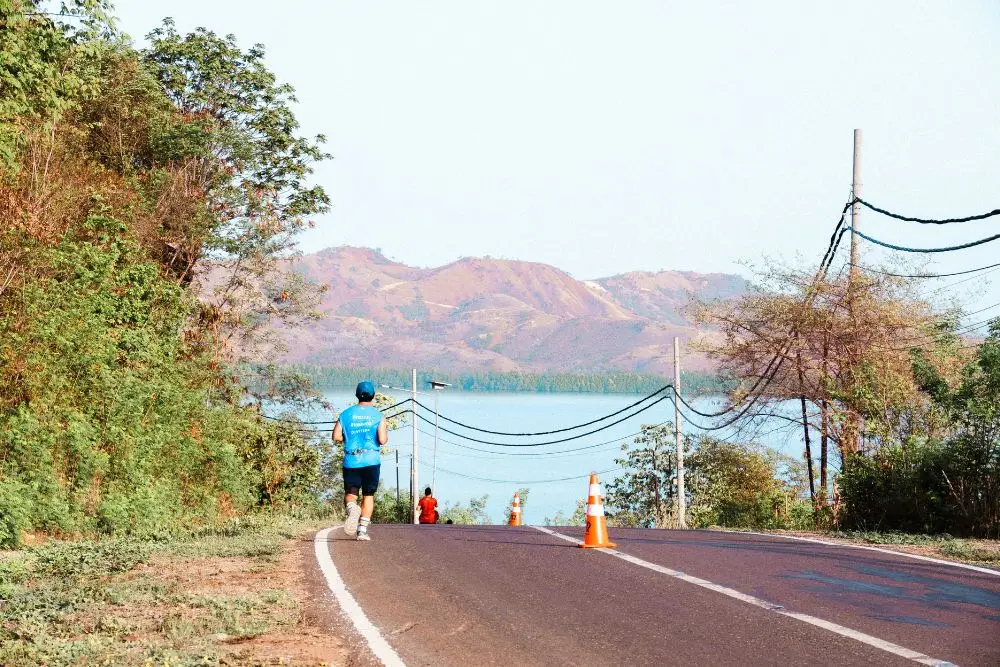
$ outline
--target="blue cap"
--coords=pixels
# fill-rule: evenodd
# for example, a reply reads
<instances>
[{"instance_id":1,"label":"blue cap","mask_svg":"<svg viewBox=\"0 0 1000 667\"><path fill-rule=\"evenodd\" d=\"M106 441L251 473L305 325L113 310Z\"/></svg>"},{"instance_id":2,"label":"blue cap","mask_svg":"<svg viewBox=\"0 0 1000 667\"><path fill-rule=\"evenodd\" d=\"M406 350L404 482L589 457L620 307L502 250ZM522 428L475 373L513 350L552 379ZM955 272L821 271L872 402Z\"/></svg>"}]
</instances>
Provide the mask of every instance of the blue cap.
<instances>
[{"instance_id":1,"label":"blue cap","mask_svg":"<svg viewBox=\"0 0 1000 667\"><path fill-rule=\"evenodd\" d=\"M357 385L356 392L356 396L358 400L364 402L371 401L375 395L375 389L373 383L370 381L362 381Z\"/></svg>"}]
</instances>

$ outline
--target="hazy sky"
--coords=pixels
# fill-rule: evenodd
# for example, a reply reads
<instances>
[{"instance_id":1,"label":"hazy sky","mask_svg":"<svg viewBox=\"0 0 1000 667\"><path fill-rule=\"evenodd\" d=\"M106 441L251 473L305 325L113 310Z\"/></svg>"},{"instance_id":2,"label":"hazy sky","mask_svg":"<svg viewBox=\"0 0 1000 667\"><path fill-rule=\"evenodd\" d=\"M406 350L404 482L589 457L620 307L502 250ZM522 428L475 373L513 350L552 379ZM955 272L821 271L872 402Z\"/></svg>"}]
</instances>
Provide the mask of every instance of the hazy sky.
<instances>
[{"instance_id":1,"label":"hazy sky","mask_svg":"<svg viewBox=\"0 0 1000 667\"><path fill-rule=\"evenodd\" d=\"M330 193L334 205L302 243L304 251L345 244L381 247L389 257L418 266L436 266L470 254L549 262L582 279L635 270L742 271L737 262L769 254L817 258L849 193L853 128L864 129L862 168L865 197L890 209L925 216L964 215L1000 207L1000 3L995 0L786 2L695 2L481 1L389 2L118 0L122 28L138 41L167 14L185 31L199 25L267 46L268 65L299 91L297 112L305 132L327 134L334 160L319 167L315 177ZM891 241L930 247L1000 232L1000 222L969 223L961 229L919 228L864 214L863 229ZM940 260L936 268L956 270L1000 261L1000 242Z\"/></svg>"}]
</instances>

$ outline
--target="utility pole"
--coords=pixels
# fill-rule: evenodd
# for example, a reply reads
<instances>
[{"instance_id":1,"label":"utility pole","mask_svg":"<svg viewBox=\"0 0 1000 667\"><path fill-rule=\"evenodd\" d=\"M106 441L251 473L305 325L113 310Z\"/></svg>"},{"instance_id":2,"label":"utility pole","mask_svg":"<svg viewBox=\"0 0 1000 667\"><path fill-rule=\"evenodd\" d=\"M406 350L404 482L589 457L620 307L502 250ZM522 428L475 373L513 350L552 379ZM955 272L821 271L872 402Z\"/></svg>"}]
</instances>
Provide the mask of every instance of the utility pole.
<instances>
[{"instance_id":1,"label":"utility pole","mask_svg":"<svg viewBox=\"0 0 1000 667\"><path fill-rule=\"evenodd\" d=\"M417 371L414 367L412 371L412 405L413 409L412 432L411 484L411 501L413 524L419 524L419 507L416 502L416 494L418 493L419 485L418 481L419 477L418 469L419 459L418 434L417 423Z\"/></svg>"},{"instance_id":2,"label":"utility pole","mask_svg":"<svg viewBox=\"0 0 1000 667\"><path fill-rule=\"evenodd\" d=\"M852 182L851 195L851 223L852 231L851 235L850 256L851 267L849 274L849 282L853 285L859 259L859 249L860 239L857 235L861 206L856 200L861 197L862 187L860 176L861 136L861 129L854 129Z\"/></svg>"},{"instance_id":3,"label":"utility pole","mask_svg":"<svg viewBox=\"0 0 1000 667\"><path fill-rule=\"evenodd\" d=\"M436 459L438 444L439 418L439 400L441 389L453 386L448 383L432 379L429 383L434 391L435 402L434 406L435 414L434 449L433 450L432 479L432 483L431 487L435 494L437 493L436 478Z\"/></svg>"},{"instance_id":4,"label":"utility pole","mask_svg":"<svg viewBox=\"0 0 1000 667\"><path fill-rule=\"evenodd\" d=\"M432 484L431 486L435 493L437 492L436 479L436 459L438 442L439 420L439 402L440 390L435 390L435 420L434 443L432 471Z\"/></svg>"},{"instance_id":5,"label":"utility pole","mask_svg":"<svg viewBox=\"0 0 1000 667\"><path fill-rule=\"evenodd\" d=\"M681 423L680 397L681 393L680 370L679 338L674 336L674 383L675 427L674 431L677 463L677 493L676 500L677 528L686 529L686 508L684 478L683 441Z\"/></svg>"},{"instance_id":6,"label":"utility pole","mask_svg":"<svg viewBox=\"0 0 1000 667\"><path fill-rule=\"evenodd\" d=\"M862 190L860 167L861 151L861 129L854 129L854 136L851 199L851 221L852 231L851 236L850 259L851 265L848 277L847 292L847 306L855 333L860 329L861 324L855 310L855 301L858 279L858 269L860 249L860 238L857 233L860 218L861 206L857 201L861 196ZM856 445L861 436L861 416L851 411L847 422L848 426L845 430L849 433L853 432L853 439ZM823 492L825 497L826 490L824 486Z\"/></svg>"},{"instance_id":7,"label":"utility pole","mask_svg":"<svg viewBox=\"0 0 1000 667\"><path fill-rule=\"evenodd\" d=\"M400 494L399 463L399 453L398 448L395 448L396 479L396 511L397 513L400 501Z\"/></svg>"}]
</instances>

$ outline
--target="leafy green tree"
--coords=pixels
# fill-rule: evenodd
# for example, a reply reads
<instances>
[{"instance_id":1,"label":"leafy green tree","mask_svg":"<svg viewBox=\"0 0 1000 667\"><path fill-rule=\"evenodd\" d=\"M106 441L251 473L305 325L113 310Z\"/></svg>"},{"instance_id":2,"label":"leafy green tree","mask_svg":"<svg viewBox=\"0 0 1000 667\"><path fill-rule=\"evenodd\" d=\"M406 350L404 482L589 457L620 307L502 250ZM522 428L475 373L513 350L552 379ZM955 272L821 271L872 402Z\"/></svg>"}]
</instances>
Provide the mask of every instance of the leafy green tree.
<instances>
[{"instance_id":1,"label":"leafy green tree","mask_svg":"<svg viewBox=\"0 0 1000 667\"><path fill-rule=\"evenodd\" d=\"M444 507L440 512L440 523L447 523L448 520L457 525L488 525L492 522L486 510L487 494L477 498L471 498L466 506L459 502L454 504L446 503Z\"/></svg>"},{"instance_id":2,"label":"leafy green tree","mask_svg":"<svg viewBox=\"0 0 1000 667\"><path fill-rule=\"evenodd\" d=\"M703 437L689 461L691 472L687 478L692 497L690 512L693 526L709 526L716 525L739 528L783 527L782 516L785 511L786 491L778 477L774 458L758 448Z\"/></svg>"},{"instance_id":3,"label":"leafy green tree","mask_svg":"<svg viewBox=\"0 0 1000 667\"><path fill-rule=\"evenodd\" d=\"M545 518L544 524L548 526L584 526L586 521L586 500L578 500L572 514L568 517L559 509L554 516Z\"/></svg>"},{"instance_id":4,"label":"leafy green tree","mask_svg":"<svg viewBox=\"0 0 1000 667\"><path fill-rule=\"evenodd\" d=\"M673 424L641 425L641 434L630 443L623 443L622 449L624 456L615 460L616 465L627 468L627 471L615 477L607 486L606 510L611 523L618 526L666 528L676 523L674 500L676 496L676 450L673 434ZM692 446L692 439L688 435L684 441L686 456Z\"/></svg>"},{"instance_id":5,"label":"leafy green tree","mask_svg":"<svg viewBox=\"0 0 1000 667\"><path fill-rule=\"evenodd\" d=\"M689 525L699 527L716 525L741 528L806 527L811 520L811 509L805 499L807 485L802 464L759 446L728 442L705 436L697 438L686 436L684 440L685 456L685 486ZM631 443L623 444L624 457L615 460L617 464L628 469L609 482L606 506L610 522L617 526L663 528L676 526L674 501L676 497L676 452L671 423L658 426L643 425L643 433Z\"/></svg>"},{"instance_id":6,"label":"leafy green tree","mask_svg":"<svg viewBox=\"0 0 1000 667\"><path fill-rule=\"evenodd\" d=\"M396 490L381 487L376 494L374 512L372 518L374 523L408 524L412 523L413 518L410 507L410 495L408 491L400 491L398 503L396 497Z\"/></svg>"},{"instance_id":7,"label":"leafy green tree","mask_svg":"<svg viewBox=\"0 0 1000 667\"><path fill-rule=\"evenodd\" d=\"M305 183L312 161L321 157L314 143L296 138L290 93L265 70L260 49L244 54L233 43L202 31L184 38L167 29L143 58L116 35L103 0L53 3L0 0L0 214L5 224L0 227L0 545L17 544L23 532L159 534L265 508L316 508L323 486L320 461L330 457L328 444L304 440L297 425L262 421L224 365L236 355L225 346L240 335L249 341L272 315L290 324L305 316L312 288L297 278L282 279L283 261L306 217L325 208L325 194ZM305 382L272 378L286 405L301 404L308 394ZM216 287L250 296L199 303L198 293L213 294ZM238 267L221 282L209 269L228 261ZM201 286L191 278L197 261L207 265ZM173 65L192 79L160 76Z\"/></svg>"},{"instance_id":8,"label":"leafy green tree","mask_svg":"<svg viewBox=\"0 0 1000 667\"><path fill-rule=\"evenodd\" d=\"M28 0L0 0L0 172L14 170L20 166L19 153L24 147L25 134L34 127L48 133L83 98L95 93L97 80L87 61L101 45L93 36L100 34L108 35L112 30L108 11L109 3L102 0L78 0L62 3L52 11L51 3ZM70 19L57 23L58 18Z\"/></svg>"},{"instance_id":9,"label":"leafy green tree","mask_svg":"<svg viewBox=\"0 0 1000 667\"><path fill-rule=\"evenodd\" d=\"M1000 536L1000 320L995 320L985 341L978 347L974 360L965 366L958 380L951 382L921 355L914 355L915 374L922 387L948 418L948 430L939 437L908 440L867 453L861 453L846 460L840 482L844 504L842 523L845 527L992 537Z\"/></svg>"},{"instance_id":10,"label":"leafy green tree","mask_svg":"<svg viewBox=\"0 0 1000 667\"><path fill-rule=\"evenodd\" d=\"M191 165L192 186L202 192L215 223L207 231L201 252L211 264L212 300L222 339L245 354L275 343L269 322L277 319L288 325L317 317L318 288L290 269L285 261L294 247L296 236L310 224L309 217L327 210L330 201L322 188L306 184L314 162L329 157L319 147L325 138L308 139L297 136L298 124L290 107L295 101L291 86L280 84L264 62L264 47L258 44L243 52L233 36L221 37L203 27L182 36L169 18L147 36L151 44L143 54L144 61L182 117L201 131ZM190 142L173 140L185 150L180 157L192 150Z\"/></svg>"}]
</instances>

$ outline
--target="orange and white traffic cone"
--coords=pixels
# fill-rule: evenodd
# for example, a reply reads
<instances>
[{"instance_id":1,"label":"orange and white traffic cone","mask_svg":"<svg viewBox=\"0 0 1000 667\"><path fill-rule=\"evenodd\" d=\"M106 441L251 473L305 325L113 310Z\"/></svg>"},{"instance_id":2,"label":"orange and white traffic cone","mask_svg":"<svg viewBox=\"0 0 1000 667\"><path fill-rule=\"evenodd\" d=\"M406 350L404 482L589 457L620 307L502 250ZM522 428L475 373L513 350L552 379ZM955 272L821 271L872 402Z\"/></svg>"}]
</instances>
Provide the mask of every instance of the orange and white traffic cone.
<instances>
[{"instance_id":1,"label":"orange and white traffic cone","mask_svg":"<svg viewBox=\"0 0 1000 667\"><path fill-rule=\"evenodd\" d=\"M517 492L514 494L508 526L520 526L522 525L519 495Z\"/></svg>"},{"instance_id":2,"label":"orange and white traffic cone","mask_svg":"<svg viewBox=\"0 0 1000 667\"><path fill-rule=\"evenodd\" d=\"M618 546L609 539L603 503L603 497L596 473L591 473L590 478L586 514L586 524L584 541L579 547L590 548L613 548Z\"/></svg>"}]
</instances>

